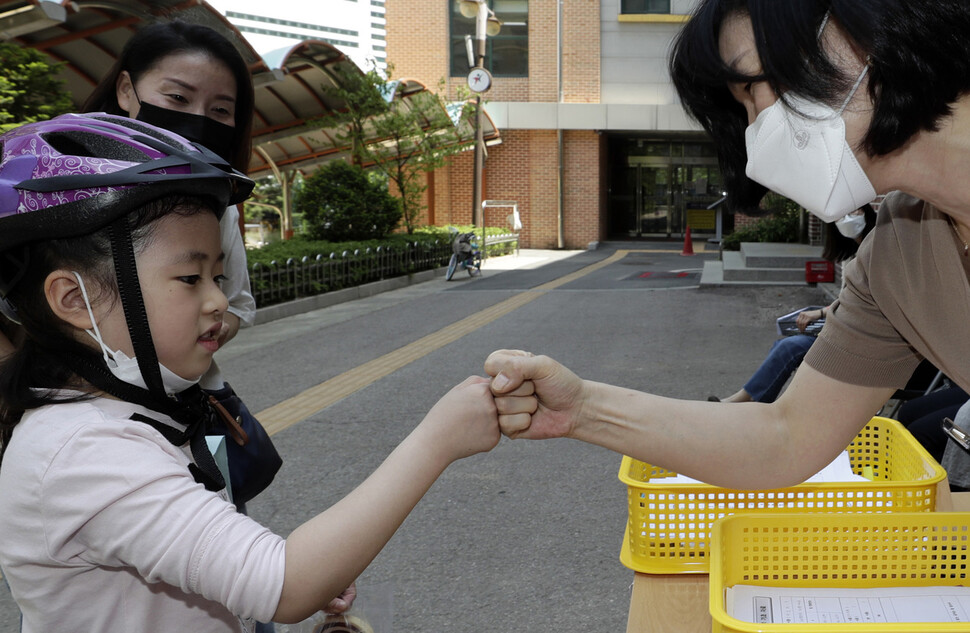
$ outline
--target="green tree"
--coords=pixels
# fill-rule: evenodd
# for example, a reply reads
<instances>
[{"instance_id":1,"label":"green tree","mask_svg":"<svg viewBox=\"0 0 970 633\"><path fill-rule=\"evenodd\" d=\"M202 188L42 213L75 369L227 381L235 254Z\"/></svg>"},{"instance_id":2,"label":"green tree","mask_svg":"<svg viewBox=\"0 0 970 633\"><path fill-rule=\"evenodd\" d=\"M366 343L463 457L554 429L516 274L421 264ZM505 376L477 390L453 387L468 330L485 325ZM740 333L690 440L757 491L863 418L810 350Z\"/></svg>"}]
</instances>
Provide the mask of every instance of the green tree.
<instances>
[{"instance_id":1,"label":"green tree","mask_svg":"<svg viewBox=\"0 0 970 633\"><path fill-rule=\"evenodd\" d=\"M334 242L378 239L390 233L397 225L401 217L400 201L389 193L382 183L376 182L360 167L341 160L335 160L326 164L304 180L303 188L295 200L296 211L303 214L305 231L311 239Z\"/></svg>"},{"instance_id":2,"label":"green tree","mask_svg":"<svg viewBox=\"0 0 970 633\"><path fill-rule=\"evenodd\" d=\"M390 109L389 100L385 98L386 81L374 68L363 74L337 67L334 71L338 81L336 87L326 87L324 91L344 104L344 108L318 120L321 126L334 129L334 140L350 148L351 164L360 165L371 161L366 146L372 128L368 125L371 120L387 113Z\"/></svg>"},{"instance_id":3,"label":"green tree","mask_svg":"<svg viewBox=\"0 0 970 633\"><path fill-rule=\"evenodd\" d=\"M0 42L0 133L22 124L48 119L73 110L71 98L64 86L64 82L56 77L64 63L54 63L43 53L34 49L21 47L9 42Z\"/></svg>"},{"instance_id":4,"label":"green tree","mask_svg":"<svg viewBox=\"0 0 970 633\"><path fill-rule=\"evenodd\" d=\"M761 213L766 214L754 224L737 230L724 238L721 244L723 250L739 250L742 242L768 242L795 243L799 241L800 235L800 219L804 212L798 204L785 197L769 191L761 201Z\"/></svg>"},{"instance_id":5,"label":"green tree","mask_svg":"<svg viewBox=\"0 0 970 633\"><path fill-rule=\"evenodd\" d=\"M283 216L283 203L282 186L275 176L270 175L255 179L255 186L251 195L244 203L244 214L247 222L260 222L267 210L271 210L279 216Z\"/></svg>"},{"instance_id":6,"label":"green tree","mask_svg":"<svg viewBox=\"0 0 970 633\"><path fill-rule=\"evenodd\" d=\"M413 234L425 207L422 198L427 186L424 175L444 165L448 158L472 141L461 139L456 125L442 97L437 93L426 90L403 97L404 84L385 78L375 70L364 73L337 71L339 87L326 89L330 95L346 105L343 109L318 121L321 126L332 130L337 141L349 147L354 164L371 168L395 186L400 197L402 214L408 234ZM465 116L463 109L457 116Z\"/></svg>"}]
</instances>

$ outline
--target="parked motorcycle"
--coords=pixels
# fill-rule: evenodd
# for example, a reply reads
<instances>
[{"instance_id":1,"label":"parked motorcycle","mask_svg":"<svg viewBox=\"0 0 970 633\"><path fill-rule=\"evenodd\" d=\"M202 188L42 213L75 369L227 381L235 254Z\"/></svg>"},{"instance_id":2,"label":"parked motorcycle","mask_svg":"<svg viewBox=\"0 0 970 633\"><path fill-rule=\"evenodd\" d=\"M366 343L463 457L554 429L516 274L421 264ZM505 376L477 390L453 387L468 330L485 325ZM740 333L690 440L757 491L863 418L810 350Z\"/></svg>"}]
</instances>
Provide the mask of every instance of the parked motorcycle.
<instances>
[{"instance_id":1,"label":"parked motorcycle","mask_svg":"<svg viewBox=\"0 0 970 633\"><path fill-rule=\"evenodd\" d=\"M478 246L477 235L473 232L459 233L456 229L451 228L453 254L450 259L446 274L446 280L450 281L458 269L466 269L470 277L480 274L482 257Z\"/></svg>"}]
</instances>

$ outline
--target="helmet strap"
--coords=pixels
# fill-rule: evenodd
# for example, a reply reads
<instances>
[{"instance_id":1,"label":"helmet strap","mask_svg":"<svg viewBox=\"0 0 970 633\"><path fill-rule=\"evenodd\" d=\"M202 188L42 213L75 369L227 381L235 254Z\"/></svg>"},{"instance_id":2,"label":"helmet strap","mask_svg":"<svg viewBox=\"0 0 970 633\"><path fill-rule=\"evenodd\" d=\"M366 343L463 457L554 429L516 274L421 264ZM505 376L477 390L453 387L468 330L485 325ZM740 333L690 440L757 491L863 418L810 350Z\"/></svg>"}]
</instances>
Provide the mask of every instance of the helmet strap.
<instances>
[{"instance_id":1,"label":"helmet strap","mask_svg":"<svg viewBox=\"0 0 970 633\"><path fill-rule=\"evenodd\" d=\"M134 353L141 373L150 392L165 396L163 383L138 277L133 246L127 216L123 216L113 221L109 228L109 233L118 288Z\"/></svg>"}]
</instances>

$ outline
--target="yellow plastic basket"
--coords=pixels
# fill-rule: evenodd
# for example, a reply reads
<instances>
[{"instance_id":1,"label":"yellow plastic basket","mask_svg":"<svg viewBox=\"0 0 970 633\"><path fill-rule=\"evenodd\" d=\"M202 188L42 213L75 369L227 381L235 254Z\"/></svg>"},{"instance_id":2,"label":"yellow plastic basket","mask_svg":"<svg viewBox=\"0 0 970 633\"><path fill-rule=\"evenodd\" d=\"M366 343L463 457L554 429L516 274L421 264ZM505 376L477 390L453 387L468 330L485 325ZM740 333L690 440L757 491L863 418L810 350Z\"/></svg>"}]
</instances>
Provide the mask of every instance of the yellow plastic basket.
<instances>
[{"instance_id":1,"label":"yellow plastic basket","mask_svg":"<svg viewBox=\"0 0 970 633\"><path fill-rule=\"evenodd\" d=\"M628 486L628 520L620 556L621 563L634 570L649 573L707 573L709 569L709 534L713 521L740 512L765 513L794 512L902 512L931 511L935 509L936 485L945 479L945 471L899 423L887 418L873 417L847 448L853 471L872 481L839 483L806 483L787 488L764 490L731 490L703 484L664 484L663 479L675 476L674 472L626 457L621 462L619 479Z\"/></svg>"},{"instance_id":2,"label":"yellow plastic basket","mask_svg":"<svg viewBox=\"0 0 970 633\"><path fill-rule=\"evenodd\" d=\"M740 514L717 521L712 530L712 557L710 575L710 608L713 632L764 633L934 633L970 631L970 623L948 623L756 624L739 620L726 614L724 589L739 584L762 586L806 588L813 587L846 588L946 586L965 586L968 582L968 557L970 545L970 513L944 512L897 512L874 515L852 514Z\"/></svg>"}]
</instances>

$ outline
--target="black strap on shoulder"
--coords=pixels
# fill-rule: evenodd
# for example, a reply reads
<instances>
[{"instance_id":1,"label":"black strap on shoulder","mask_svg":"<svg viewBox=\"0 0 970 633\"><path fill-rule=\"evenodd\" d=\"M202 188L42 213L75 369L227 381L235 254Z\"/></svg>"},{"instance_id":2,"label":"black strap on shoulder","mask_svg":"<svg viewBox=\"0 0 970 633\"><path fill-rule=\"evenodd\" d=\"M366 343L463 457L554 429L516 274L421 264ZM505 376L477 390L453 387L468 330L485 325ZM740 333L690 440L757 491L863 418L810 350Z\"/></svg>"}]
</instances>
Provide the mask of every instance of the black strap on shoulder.
<instances>
[{"instance_id":1,"label":"black strap on shoulder","mask_svg":"<svg viewBox=\"0 0 970 633\"><path fill-rule=\"evenodd\" d=\"M212 456L205 439L206 431L214 426L216 413L212 408L204 391L196 385L175 398L160 396L140 387L122 381L113 375L101 361L70 355L64 359L76 374L95 387L120 399L166 415L186 428L182 431L150 417L134 413L131 419L148 424L158 431L173 445L181 446L189 442L195 464L190 464L189 469L196 481L203 484L208 490L217 491L226 487L226 483Z\"/></svg>"},{"instance_id":2,"label":"black strap on shoulder","mask_svg":"<svg viewBox=\"0 0 970 633\"><path fill-rule=\"evenodd\" d=\"M190 463L188 467L196 482L203 484L206 489L216 492L226 487L226 483L208 447L204 431L195 433L195 429L187 430L183 432L163 423L146 416L134 412L129 419L147 424L161 433L172 444L178 446L184 445L186 441L190 442L190 448L195 463Z\"/></svg>"}]
</instances>

